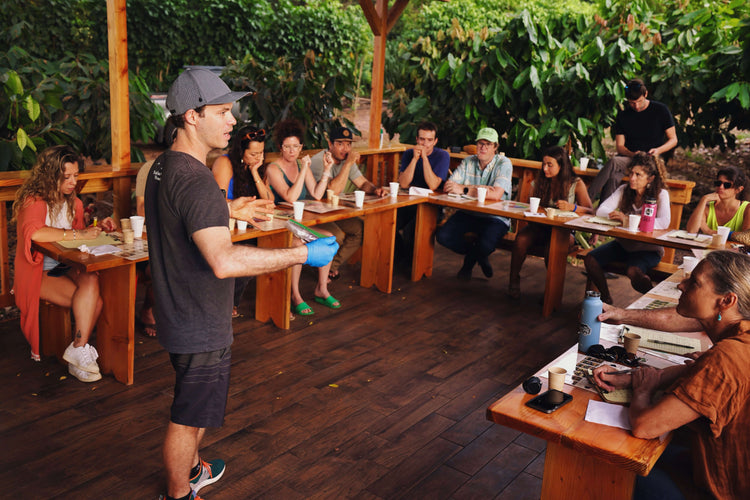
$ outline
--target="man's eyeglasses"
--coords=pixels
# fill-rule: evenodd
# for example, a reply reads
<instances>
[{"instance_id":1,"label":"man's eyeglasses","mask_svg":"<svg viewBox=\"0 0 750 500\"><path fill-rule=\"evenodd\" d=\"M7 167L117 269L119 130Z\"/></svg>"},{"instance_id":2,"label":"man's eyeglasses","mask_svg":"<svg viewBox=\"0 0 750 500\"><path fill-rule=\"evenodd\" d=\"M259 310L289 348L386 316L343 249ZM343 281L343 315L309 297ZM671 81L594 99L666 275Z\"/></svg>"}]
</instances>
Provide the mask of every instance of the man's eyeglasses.
<instances>
[{"instance_id":1,"label":"man's eyeglasses","mask_svg":"<svg viewBox=\"0 0 750 500\"><path fill-rule=\"evenodd\" d=\"M480 149L489 149L494 146L494 143L486 142L481 142L477 143L477 148Z\"/></svg>"},{"instance_id":2,"label":"man's eyeglasses","mask_svg":"<svg viewBox=\"0 0 750 500\"><path fill-rule=\"evenodd\" d=\"M724 189L731 189L733 186L733 182L721 181L717 180L713 183L715 188L717 188L723 185Z\"/></svg>"},{"instance_id":3,"label":"man's eyeglasses","mask_svg":"<svg viewBox=\"0 0 750 500\"><path fill-rule=\"evenodd\" d=\"M301 150L303 146L301 144L298 144L294 145L282 145L282 149L285 151L297 151Z\"/></svg>"},{"instance_id":4,"label":"man's eyeglasses","mask_svg":"<svg viewBox=\"0 0 750 500\"><path fill-rule=\"evenodd\" d=\"M263 142L265 139L266 133L264 129L260 129L252 132L248 132L243 138L243 139L247 139L251 141L258 142Z\"/></svg>"}]
</instances>

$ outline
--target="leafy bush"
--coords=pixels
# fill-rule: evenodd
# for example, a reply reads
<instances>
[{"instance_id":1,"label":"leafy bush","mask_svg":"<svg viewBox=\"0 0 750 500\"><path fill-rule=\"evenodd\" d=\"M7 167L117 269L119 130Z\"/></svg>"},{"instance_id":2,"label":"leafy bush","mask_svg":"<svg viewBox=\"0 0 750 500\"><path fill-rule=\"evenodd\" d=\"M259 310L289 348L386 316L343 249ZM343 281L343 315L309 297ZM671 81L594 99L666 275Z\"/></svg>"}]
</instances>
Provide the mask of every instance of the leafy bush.
<instances>
[{"instance_id":1,"label":"leafy bush","mask_svg":"<svg viewBox=\"0 0 750 500\"><path fill-rule=\"evenodd\" d=\"M29 168L33 164L37 150L53 144L68 143L74 145L81 153L94 159L111 158L108 64L107 60L98 60L88 53L77 57L69 53L58 61L48 61L34 57L19 47L12 47L9 51L0 55L0 79L5 90L0 96L0 118L5 126L0 131L0 170ZM130 74L131 138L135 141L149 141L155 131L155 124L160 118L157 108L150 101L147 88L141 78ZM136 161L144 159L139 150L135 149L131 153Z\"/></svg>"},{"instance_id":2,"label":"leafy bush","mask_svg":"<svg viewBox=\"0 0 750 500\"><path fill-rule=\"evenodd\" d=\"M482 126L493 126L506 136L505 152L524 157L536 157L541 147L571 140L575 149L603 157L601 142L606 128L610 126L624 97L624 79L642 75L649 82L650 96L667 104L678 118L678 137L683 147L697 144L733 146L732 128L747 124L749 107L743 99L747 86L739 53L748 36L741 37L750 8L740 0L729 3L706 4L689 13L672 3L658 5L659 11L651 11L650 2L613 2L604 18L570 14L549 18L543 23L525 11L508 22L502 31L466 30L455 21L450 30L419 38L401 57L409 63L402 86L391 86L392 98L384 123L389 133L400 132L403 140L413 140L415 123L428 117L441 124L441 144L460 145L473 141L473 133Z\"/></svg>"}]
</instances>

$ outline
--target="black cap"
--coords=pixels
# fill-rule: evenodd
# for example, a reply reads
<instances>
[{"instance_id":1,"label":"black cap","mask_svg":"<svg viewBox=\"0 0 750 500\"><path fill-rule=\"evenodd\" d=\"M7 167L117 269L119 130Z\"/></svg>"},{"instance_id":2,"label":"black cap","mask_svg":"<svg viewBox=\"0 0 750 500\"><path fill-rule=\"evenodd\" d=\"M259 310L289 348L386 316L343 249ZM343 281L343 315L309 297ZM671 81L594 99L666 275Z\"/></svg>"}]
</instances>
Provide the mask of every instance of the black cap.
<instances>
[{"instance_id":1,"label":"black cap","mask_svg":"<svg viewBox=\"0 0 750 500\"><path fill-rule=\"evenodd\" d=\"M330 138L331 142L338 140L344 140L353 141L353 132L347 127L338 127L331 131Z\"/></svg>"}]
</instances>

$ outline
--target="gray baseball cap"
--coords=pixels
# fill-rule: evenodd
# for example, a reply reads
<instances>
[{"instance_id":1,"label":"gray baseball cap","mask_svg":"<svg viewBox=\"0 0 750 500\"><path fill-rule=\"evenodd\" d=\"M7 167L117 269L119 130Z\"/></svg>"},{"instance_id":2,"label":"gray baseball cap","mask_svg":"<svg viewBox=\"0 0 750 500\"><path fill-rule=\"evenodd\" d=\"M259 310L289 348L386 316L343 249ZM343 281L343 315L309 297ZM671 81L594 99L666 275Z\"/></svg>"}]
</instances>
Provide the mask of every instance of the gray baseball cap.
<instances>
[{"instance_id":1,"label":"gray baseball cap","mask_svg":"<svg viewBox=\"0 0 750 500\"><path fill-rule=\"evenodd\" d=\"M165 105L172 115L181 115L191 109L195 109L205 105L232 103L251 93L252 92L233 92L220 77L208 70L196 68L188 68L180 74L169 89Z\"/></svg>"}]
</instances>

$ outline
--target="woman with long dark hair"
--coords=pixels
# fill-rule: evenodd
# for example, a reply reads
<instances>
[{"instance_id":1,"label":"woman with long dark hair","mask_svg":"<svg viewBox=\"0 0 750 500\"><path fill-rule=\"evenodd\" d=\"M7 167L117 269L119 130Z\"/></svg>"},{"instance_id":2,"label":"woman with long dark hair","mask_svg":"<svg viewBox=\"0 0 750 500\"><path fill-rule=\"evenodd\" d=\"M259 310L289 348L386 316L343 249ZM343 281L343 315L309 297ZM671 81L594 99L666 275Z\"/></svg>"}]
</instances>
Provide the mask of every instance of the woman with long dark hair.
<instances>
[{"instance_id":1,"label":"woman with long dark hair","mask_svg":"<svg viewBox=\"0 0 750 500\"><path fill-rule=\"evenodd\" d=\"M703 196L691 216L686 227L687 231L692 233L701 232L705 234L715 234L719 226L729 227L733 231L744 231L750 229L750 202L745 201L747 178L743 171L732 166L718 170L716 182L714 181L715 191Z\"/></svg>"},{"instance_id":2,"label":"woman with long dark hair","mask_svg":"<svg viewBox=\"0 0 750 500\"><path fill-rule=\"evenodd\" d=\"M664 165L660 158L646 153L636 153L629 168L629 183L622 185L598 207L596 215L620 221L626 228L629 214L641 214L643 203L648 199L655 199L657 203L654 230L667 229L671 221L671 212L669 194L665 186L666 173ZM587 254L584 260L589 280L589 284L593 283L601 293L601 297L604 302L611 304L612 300L605 277L603 267L614 262L620 262L626 265L626 274L629 278L634 289L642 293L647 293L652 287L651 281L646 273L657 265L664 253L663 247L631 240L616 239L596 248Z\"/></svg>"},{"instance_id":3,"label":"woman with long dark hair","mask_svg":"<svg viewBox=\"0 0 750 500\"><path fill-rule=\"evenodd\" d=\"M568 154L564 148L555 145L544 150L542 160L542 167L532 185L531 196L540 197L541 206L584 214L591 213L592 205L586 186L583 181L575 175ZM509 294L511 298L516 299L520 298L520 272L529 250L534 245L546 245L545 258L546 262L551 230L550 226L530 223L523 227L516 236L513 248L510 272Z\"/></svg>"}]
</instances>

